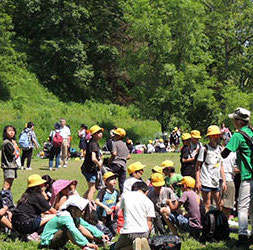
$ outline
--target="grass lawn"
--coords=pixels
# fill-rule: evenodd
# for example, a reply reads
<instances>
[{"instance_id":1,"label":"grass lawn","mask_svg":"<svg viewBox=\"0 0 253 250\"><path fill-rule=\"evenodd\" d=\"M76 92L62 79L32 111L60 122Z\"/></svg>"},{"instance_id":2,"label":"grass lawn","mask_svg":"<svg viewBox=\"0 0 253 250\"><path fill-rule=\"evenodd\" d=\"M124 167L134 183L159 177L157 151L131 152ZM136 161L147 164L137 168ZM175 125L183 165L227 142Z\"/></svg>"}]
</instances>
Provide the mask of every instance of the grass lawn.
<instances>
[{"instance_id":1,"label":"grass lawn","mask_svg":"<svg viewBox=\"0 0 253 250\"><path fill-rule=\"evenodd\" d=\"M49 174L52 178L57 179L66 179L71 180L73 179L78 181L77 190L81 196L85 192L87 187L85 178L81 175L80 168L82 161L78 161L71 159L69 163L68 168L61 168L57 171L48 171L48 159L36 159L38 158L32 160L32 171L18 171L18 178L14 182L12 189L13 195L16 203L25 190L27 185L27 177L32 174L36 173L41 175ZM179 153L167 153L163 154L156 154L148 155L150 154L140 155L132 155L128 163L129 164L136 161L140 161L147 166L144 171L143 179L145 180L150 177L152 167L156 165L160 165L163 160L169 159L174 161L177 171L179 171L180 166L179 157ZM192 238L187 235L189 234L182 234L182 249L226 249L235 249L235 243L237 238L237 234L231 234L231 239L227 242L211 243L204 245L201 244ZM36 249L39 244L31 242L26 243L18 241L12 242L5 241L5 235L0 235L0 249L16 249ZM70 242L68 245L68 249L80 249L71 244Z\"/></svg>"}]
</instances>

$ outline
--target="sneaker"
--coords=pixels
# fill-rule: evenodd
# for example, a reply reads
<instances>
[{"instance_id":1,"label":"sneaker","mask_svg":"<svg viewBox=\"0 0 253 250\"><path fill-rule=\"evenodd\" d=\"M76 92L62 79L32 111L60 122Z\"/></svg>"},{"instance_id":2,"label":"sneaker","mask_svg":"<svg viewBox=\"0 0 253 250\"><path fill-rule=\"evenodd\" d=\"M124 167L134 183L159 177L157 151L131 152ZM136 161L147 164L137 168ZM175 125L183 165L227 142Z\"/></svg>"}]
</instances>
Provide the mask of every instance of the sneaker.
<instances>
[{"instance_id":1,"label":"sneaker","mask_svg":"<svg viewBox=\"0 0 253 250\"><path fill-rule=\"evenodd\" d=\"M23 170L24 170L24 166L21 166L20 169Z\"/></svg>"},{"instance_id":2,"label":"sneaker","mask_svg":"<svg viewBox=\"0 0 253 250\"><path fill-rule=\"evenodd\" d=\"M24 169L30 171L33 169L30 167L28 168Z\"/></svg>"},{"instance_id":3,"label":"sneaker","mask_svg":"<svg viewBox=\"0 0 253 250\"><path fill-rule=\"evenodd\" d=\"M66 164L62 167L67 168L67 165Z\"/></svg>"},{"instance_id":4,"label":"sneaker","mask_svg":"<svg viewBox=\"0 0 253 250\"><path fill-rule=\"evenodd\" d=\"M54 172L55 171L59 170L57 168L53 168Z\"/></svg>"},{"instance_id":5,"label":"sneaker","mask_svg":"<svg viewBox=\"0 0 253 250\"><path fill-rule=\"evenodd\" d=\"M40 237L37 232L35 232L27 236L28 241L32 241L39 242L40 241Z\"/></svg>"},{"instance_id":6,"label":"sneaker","mask_svg":"<svg viewBox=\"0 0 253 250\"><path fill-rule=\"evenodd\" d=\"M49 168L49 171L52 171L52 168Z\"/></svg>"}]
</instances>

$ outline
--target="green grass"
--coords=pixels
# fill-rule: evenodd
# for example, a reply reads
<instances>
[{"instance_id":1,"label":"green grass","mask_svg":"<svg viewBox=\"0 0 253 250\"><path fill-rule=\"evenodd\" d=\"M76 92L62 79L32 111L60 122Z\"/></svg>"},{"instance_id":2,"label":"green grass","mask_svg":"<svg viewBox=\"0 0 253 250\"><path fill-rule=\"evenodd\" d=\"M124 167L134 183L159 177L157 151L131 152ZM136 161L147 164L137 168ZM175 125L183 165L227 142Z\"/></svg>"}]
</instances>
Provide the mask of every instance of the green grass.
<instances>
[{"instance_id":1,"label":"green grass","mask_svg":"<svg viewBox=\"0 0 253 250\"><path fill-rule=\"evenodd\" d=\"M83 161L77 161L71 158L67 169L60 168L58 171L54 171L50 172L48 169L48 159L43 159L45 160L35 158L32 162L33 171L18 171L18 178L14 182L12 189L13 194L15 202L19 199L26 188L27 182L27 177L33 173L37 173L41 175L48 174L52 177L56 179L66 179L70 180L74 179L78 181L77 189L80 195L84 193L87 187L86 182L80 171L80 167ZM150 177L152 167L156 165L160 165L163 160L169 159L175 162L177 171L179 171L180 166L179 157L179 153L165 153L167 154L137 155L131 155L131 159L127 162L130 164L135 161L141 161L142 163L147 165L144 171L143 179L145 180ZM221 250L226 249L235 249L235 243L237 238L237 234L231 234L231 238L228 242L210 243L203 245L198 242L192 238L187 235L189 234L182 234L182 249L198 249L196 250L205 249ZM31 242L26 243L18 241L12 242L4 242L5 235L0 235L0 249L36 249L38 244ZM78 249L77 247L70 243L68 245L68 249ZM2 171L1 174L2 177Z\"/></svg>"}]
</instances>

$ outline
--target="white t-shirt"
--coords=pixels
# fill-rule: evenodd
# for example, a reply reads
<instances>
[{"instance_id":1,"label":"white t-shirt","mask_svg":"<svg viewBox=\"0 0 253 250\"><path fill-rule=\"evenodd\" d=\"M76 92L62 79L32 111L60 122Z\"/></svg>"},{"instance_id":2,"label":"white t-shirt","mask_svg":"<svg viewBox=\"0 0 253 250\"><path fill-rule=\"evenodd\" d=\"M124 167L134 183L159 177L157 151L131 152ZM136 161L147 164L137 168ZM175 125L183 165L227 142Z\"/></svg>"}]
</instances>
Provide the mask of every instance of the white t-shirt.
<instances>
[{"instance_id":1,"label":"white t-shirt","mask_svg":"<svg viewBox=\"0 0 253 250\"><path fill-rule=\"evenodd\" d=\"M130 178L126 179L123 185L123 193L124 193L128 191L132 191L132 188L133 184L139 181L142 181L133 177L128 177Z\"/></svg>"},{"instance_id":2,"label":"white t-shirt","mask_svg":"<svg viewBox=\"0 0 253 250\"><path fill-rule=\"evenodd\" d=\"M66 126L66 125L63 127L61 127L60 131L60 135L64 138L62 139L68 139L68 138L71 134L69 127Z\"/></svg>"},{"instance_id":3,"label":"white t-shirt","mask_svg":"<svg viewBox=\"0 0 253 250\"><path fill-rule=\"evenodd\" d=\"M154 205L151 200L147 198L145 194L139 191L135 191L133 192L127 192L123 194L122 195L120 207L124 210L124 225L120 232L120 234L143 233L145 233L149 231L147 220L147 217L155 218L155 214Z\"/></svg>"},{"instance_id":4,"label":"white t-shirt","mask_svg":"<svg viewBox=\"0 0 253 250\"><path fill-rule=\"evenodd\" d=\"M234 169L236 166L236 152L231 152L228 156L227 158L223 159L222 160L226 181L233 181L234 177Z\"/></svg>"},{"instance_id":5,"label":"white t-shirt","mask_svg":"<svg viewBox=\"0 0 253 250\"><path fill-rule=\"evenodd\" d=\"M221 146L217 146L216 148L212 148L208 143L207 145L207 151L205 159L204 160L205 150L205 146L201 147L198 157L197 161L199 161L203 162L200 173L200 180L202 185L211 188L218 188L219 186L220 175L221 157Z\"/></svg>"}]
</instances>

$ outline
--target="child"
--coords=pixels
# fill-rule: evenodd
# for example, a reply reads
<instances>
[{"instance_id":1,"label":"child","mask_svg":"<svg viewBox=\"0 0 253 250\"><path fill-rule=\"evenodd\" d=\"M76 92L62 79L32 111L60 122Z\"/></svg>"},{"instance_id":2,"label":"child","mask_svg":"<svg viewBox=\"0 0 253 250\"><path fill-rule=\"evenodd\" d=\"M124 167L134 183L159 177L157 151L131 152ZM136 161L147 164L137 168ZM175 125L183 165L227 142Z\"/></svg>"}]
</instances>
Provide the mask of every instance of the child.
<instances>
[{"instance_id":1,"label":"child","mask_svg":"<svg viewBox=\"0 0 253 250\"><path fill-rule=\"evenodd\" d=\"M147 153L154 153L155 152L155 148L153 144L153 141L151 140L149 140L149 143L147 145Z\"/></svg>"},{"instance_id":2,"label":"child","mask_svg":"<svg viewBox=\"0 0 253 250\"><path fill-rule=\"evenodd\" d=\"M202 143L198 141L202 138L201 137L200 131L196 130L192 130L190 134L191 134L191 143L190 150L192 157L195 157L195 163L193 164L196 164L197 159L199 152L200 148L202 147Z\"/></svg>"},{"instance_id":3,"label":"child","mask_svg":"<svg viewBox=\"0 0 253 250\"><path fill-rule=\"evenodd\" d=\"M15 178L17 178L17 167L18 169L15 159L15 154L17 150L17 144L15 140L16 130L12 125L8 125L7 127L6 125L3 131L3 144L2 149L1 166L3 170L4 174L4 179L3 190L11 190L11 187Z\"/></svg>"},{"instance_id":4,"label":"child","mask_svg":"<svg viewBox=\"0 0 253 250\"><path fill-rule=\"evenodd\" d=\"M53 189L52 184L56 181L49 176L49 175L45 175L41 177L43 178L41 179L46 180L45 185L45 195L46 193L45 199L50 201L52 197L52 196Z\"/></svg>"},{"instance_id":5,"label":"child","mask_svg":"<svg viewBox=\"0 0 253 250\"><path fill-rule=\"evenodd\" d=\"M46 181L41 178L39 174L34 174L28 177L28 185L27 189L18 202L16 209L14 209L12 218L12 222L13 228L22 234L30 234L38 231L40 228L42 226L55 216L56 210L50 206L47 200L43 197L42 193L42 189Z\"/></svg>"},{"instance_id":6,"label":"child","mask_svg":"<svg viewBox=\"0 0 253 250\"><path fill-rule=\"evenodd\" d=\"M162 215L164 219L172 231L170 220L169 222L168 218L171 212L171 210L174 210L177 205L177 197L171 188L165 187L164 188L165 182L162 174L158 173L156 173L151 175L151 180L153 187L148 193L148 198L154 203L156 212L161 215Z\"/></svg>"},{"instance_id":7,"label":"child","mask_svg":"<svg viewBox=\"0 0 253 250\"><path fill-rule=\"evenodd\" d=\"M55 166L54 170L58 170L59 164L60 166L60 161L61 145L60 140L62 143L63 139L59 133L60 133L60 129L61 125L58 123L57 122L54 126L55 130L50 131L49 140L51 143L51 147L49 153L49 170L51 171L53 168L53 160L55 156ZM58 134L59 140L59 145L54 145L53 141L55 136L57 136Z\"/></svg>"},{"instance_id":8,"label":"child","mask_svg":"<svg viewBox=\"0 0 253 250\"><path fill-rule=\"evenodd\" d=\"M98 219L101 220L109 229L111 226L111 220L112 220L111 216L113 212L113 206L114 208L117 204L119 200L119 193L115 188L117 181L116 182L117 175L116 175L112 172L108 172L104 174L103 179L105 183L106 187L101 189L98 193L97 198L95 202L98 207L96 213L97 211Z\"/></svg>"},{"instance_id":9,"label":"child","mask_svg":"<svg viewBox=\"0 0 253 250\"><path fill-rule=\"evenodd\" d=\"M188 133L184 133L182 136L183 145L184 145L181 151L180 159L181 165L181 172L182 176L192 176L194 179L195 177L195 156L194 158L191 154L190 148L191 144L191 135Z\"/></svg>"},{"instance_id":10,"label":"child","mask_svg":"<svg viewBox=\"0 0 253 250\"><path fill-rule=\"evenodd\" d=\"M89 242L86 238L93 240L97 238L102 239L108 242L108 237L95 227L90 225L81 218L84 210L88 203L88 201L78 196L71 196L65 203L57 214L45 227L42 234L41 239L41 248L46 248L55 249L62 248L66 245L69 240L74 244L78 246L83 249L98 249L98 246Z\"/></svg>"},{"instance_id":11,"label":"child","mask_svg":"<svg viewBox=\"0 0 253 250\"><path fill-rule=\"evenodd\" d=\"M175 193L178 197L181 197L182 193L181 189L178 185L177 187L177 183L181 181L183 177L181 176L183 175L175 173L174 163L172 161L168 160L167 160L163 162L162 161L163 171L164 175L166 176L164 180L165 180L165 184L166 186L171 188Z\"/></svg>"},{"instance_id":12,"label":"child","mask_svg":"<svg viewBox=\"0 0 253 250\"><path fill-rule=\"evenodd\" d=\"M53 207L57 210L59 210L61 206L65 203L70 195L76 194L78 195L77 191L75 189L77 182L76 180L70 180L72 181L66 180L56 180L52 185L52 198L50 202Z\"/></svg>"},{"instance_id":13,"label":"child","mask_svg":"<svg viewBox=\"0 0 253 250\"><path fill-rule=\"evenodd\" d=\"M188 176L184 176L180 184L182 189L183 193L177 204L172 210L172 211L176 211L182 205L184 206L187 212L187 214L185 215L179 214L172 212L169 217L169 219L173 224L174 227L175 225L185 231L190 233L193 237L198 238L200 234L202 227L201 219L204 214L203 211L203 206L201 200L201 199L193 190L195 186L195 181L192 177Z\"/></svg>"},{"instance_id":14,"label":"child","mask_svg":"<svg viewBox=\"0 0 253 250\"><path fill-rule=\"evenodd\" d=\"M141 162L134 162L128 166L128 173L130 176L124 183L123 189L123 193L128 191L132 191L132 185L136 182L141 181L141 178L144 170L143 170L146 165L141 164Z\"/></svg>"},{"instance_id":15,"label":"child","mask_svg":"<svg viewBox=\"0 0 253 250\"><path fill-rule=\"evenodd\" d=\"M220 209L220 175L222 179L222 191L225 192L227 188L226 183L223 166L221 160L221 146L219 145L221 133L219 127L215 125L208 126L207 135L209 139L209 143L201 148L197 161L196 172L196 187L198 191L202 191L203 200L205 205L206 212L208 212L210 208L211 200L211 195L215 201L217 208Z\"/></svg>"},{"instance_id":16,"label":"child","mask_svg":"<svg viewBox=\"0 0 253 250\"><path fill-rule=\"evenodd\" d=\"M88 132L90 132L92 137L87 146L87 149L84 162L81 168L82 172L88 183L88 190L85 192L84 197L90 200L90 201L93 200L96 189L95 185L97 180L97 174L98 170L102 168L102 160L100 160L100 148L98 143L100 139L102 139L104 129L98 126L99 125L93 125Z\"/></svg>"},{"instance_id":17,"label":"child","mask_svg":"<svg viewBox=\"0 0 253 250\"><path fill-rule=\"evenodd\" d=\"M81 124L81 128L78 132L78 136L80 139L79 146L81 153L81 154L84 160L85 157L87 145L87 139L86 141L87 131L87 126L85 124Z\"/></svg>"},{"instance_id":18,"label":"child","mask_svg":"<svg viewBox=\"0 0 253 250\"><path fill-rule=\"evenodd\" d=\"M27 159L27 166L26 170L32 170L31 165L32 156L34 147L37 149L39 148L39 145L37 141L36 135L34 131L34 123L32 122L28 122L26 127L21 133L20 138L22 134L25 133L27 134L29 144L28 148L22 148L21 165L21 169L24 169L24 164L26 157Z\"/></svg>"},{"instance_id":19,"label":"child","mask_svg":"<svg viewBox=\"0 0 253 250\"><path fill-rule=\"evenodd\" d=\"M163 167L155 166L154 166L151 171L152 171L152 174L156 173L160 173L163 174ZM146 183L148 187L152 187L151 178L150 178L144 183Z\"/></svg>"}]
</instances>

